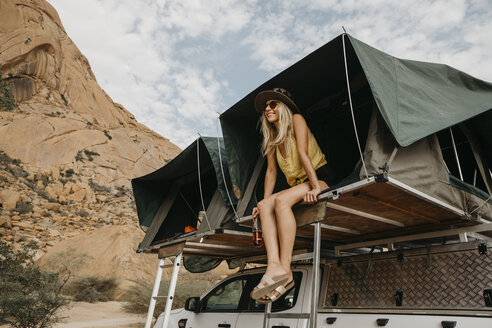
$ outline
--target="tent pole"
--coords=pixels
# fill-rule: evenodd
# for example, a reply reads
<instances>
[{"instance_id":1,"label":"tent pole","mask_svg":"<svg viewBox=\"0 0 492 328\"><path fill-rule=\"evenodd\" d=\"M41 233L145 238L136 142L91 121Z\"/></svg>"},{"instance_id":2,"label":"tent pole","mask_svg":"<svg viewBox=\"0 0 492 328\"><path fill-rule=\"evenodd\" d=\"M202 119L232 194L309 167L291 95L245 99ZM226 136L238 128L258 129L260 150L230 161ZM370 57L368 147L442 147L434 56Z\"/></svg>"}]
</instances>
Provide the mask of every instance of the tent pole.
<instances>
[{"instance_id":1,"label":"tent pole","mask_svg":"<svg viewBox=\"0 0 492 328\"><path fill-rule=\"evenodd\" d=\"M217 129L217 141L218 145L219 159L221 170L223 180L228 198L236 218L237 219L239 219L239 217L237 213L233 203L230 196L228 189L227 183L225 177L221 152L220 142L218 124L219 117L218 116L216 125Z\"/></svg>"},{"instance_id":2,"label":"tent pole","mask_svg":"<svg viewBox=\"0 0 492 328\"><path fill-rule=\"evenodd\" d=\"M482 177L487 190L490 195L492 195L492 180L488 170L487 169L489 166L488 162L485 159L485 155L483 150L479 142L469 128L464 124L459 124L460 127L466 138L467 138L474 156L478 169L474 175L474 185L476 185L476 175L480 174Z\"/></svg>"},{"instance_id":3,"label":"tent pole","mask_svg":"<svg viewBox=\"0 0 492 328\"><path fill-rule=\"evenodd\" d=\"M313 251L313 262L312 275L311 306L310 313L309 328L317 328L317 317L319 297L320 262L321 242L321 222L315 222L314 225Z\"/></svg>"},{"instance_id":4,"label":"tent pole","mask_svg":"<svg viewBox=\"0 0 492 328\"><path fill-rule=\"evenodd\" d=\"M347 60L346 56L345 37L346 33L342 34L343 51L345 67L345 71L347 86L348 95L351 112L354 129L357 143L363 168L365 173L366 179L370 179L369 178L366 166L364 161L360 143L357 130L355 119L352 102L351 95L349 79L348 74Z\"/></svg>"},{"instance_id":5,"label":"tent pole","mask_svg":"<svg viewBox=\"0 0 492 328\"><path fill-rule=\"evenodd\" d=\"M197 155L198 171L199 188L201 201L205 217L206 220L210 231L212 230L209 222L205 207L204 202L202 191L201 179L200 166L200 154L199 150L200 146L199 142L200 138L197 138Z\"/></svg>"},{"instance_id":6,"label":"tent pole","mask_svg":"<svg viewBox=\"0 0 492 328\"><path fill-rule=\"evenodd\" d=\"M194 217L198 217L198 214L196 213L195 212L191 206L183 195L181 191L179 191L179 194L186 204L192 213L192 214Z\"/></svg>"},{"instance_id":7,"label":"tent pole","mask_svg":"<svg viewBox=\"0 0 492 328\"><path fill-rule=\"evenodd\" d=\"M459 159L455 142L451 126L450 128L450 132L454 153L456 160L459 172L460 178L463 182L464 181L462 172Z\"/></svg>"}]
</instances>

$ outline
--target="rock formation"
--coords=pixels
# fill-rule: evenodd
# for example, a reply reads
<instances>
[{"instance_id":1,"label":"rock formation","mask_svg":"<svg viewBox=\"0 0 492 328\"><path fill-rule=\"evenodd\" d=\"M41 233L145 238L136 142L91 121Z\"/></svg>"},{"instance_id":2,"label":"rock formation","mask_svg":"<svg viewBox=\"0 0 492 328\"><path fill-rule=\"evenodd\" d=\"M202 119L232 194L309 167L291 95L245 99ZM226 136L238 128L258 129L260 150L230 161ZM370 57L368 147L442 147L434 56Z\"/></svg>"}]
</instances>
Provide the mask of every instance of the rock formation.
<instances>
[{"instance_id":1,"label":"rock formation","mask_svg":"<svg viewBox=\"0 0 492 328\"><path fill-rule=\"evenodd\" d=\"M0 0L0 67L3 79L9 82L17 105L12 111L0 111L0 240L11 243L16 247L28 242L35 242L40 247L38 256L42 256L62 240L62 248L73 247L83 251L84 247L101 238L108 238L104 242L121 246L98 249L105 258L90 254L99 261L89 262L86 268L89 272L103 263L114 272L117 278L131 278L136 274L131 270L117 270L131 266L140 269L149 280L153 279L157 258L151 255L152 260L135 254L135 240L143 237L138 227L134 202L129 187L131 178L146 174L162 166L179 152L179 148L135 120L133 116L120 105L113 102L99 86L87 60L68 37L54 8L44 0ZM134 239L131 245L122 246L122 234ZM97 231L104 228L108 233Z\"/></svg>"},{"instance_id":2,"label":"rock formation","mask_svg":"<svg viewBox=\"0 0 492 328\"><path fill-rule=\"evenodd\" d=\"M178 148L166 139L137 122L133 116L120 105L113 102L99 86L87 60L67 35L54 8L44 0L0 0L0 69L3 73L3 77L11 83L18 107L12 112L0 112L0 150L39 171L64 171L69 168L80 174L93 176L93 180L98 183L128 186L128 179L145 174L159 167L179 152Z\"/></svg>"}]
</instances>

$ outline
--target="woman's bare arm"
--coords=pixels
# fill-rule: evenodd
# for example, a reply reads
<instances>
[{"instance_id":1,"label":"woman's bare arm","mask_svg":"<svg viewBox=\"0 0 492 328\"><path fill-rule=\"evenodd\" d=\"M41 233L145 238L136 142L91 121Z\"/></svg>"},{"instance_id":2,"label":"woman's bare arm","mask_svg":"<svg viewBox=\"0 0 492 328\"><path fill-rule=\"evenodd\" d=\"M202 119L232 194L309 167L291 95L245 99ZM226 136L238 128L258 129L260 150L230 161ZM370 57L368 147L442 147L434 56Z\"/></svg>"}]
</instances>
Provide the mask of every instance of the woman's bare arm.
<instances>
[{"instance_id":1,"label":"woman's bare arm","mask_svg":"<svg viewBox=\"0 0 492 328\"><path fill-rule=\"evenodd\" d=\"M277 174L277 166L275 154L275 149L268 151L267 158L267 168L265 176L264 185L264 199L272 195L275 186ZM256 219L259 213L258 208L254 207L252 212L252 216Z\"/></svg>"},{"instance_id":2,"label":"woman's bare arm","mask_svg":"<svg viewBox=\"0 0 492 328\"><path fill-rule=\"evenodd\" d=\"M275 149L273 149L268 152L267 157L267 168L265 176L264 187L264 198L266 198L272 195L275 186L277 174L277 166L275 154Z\"/></svg>"},{"instance_id":3,"label":"woman's bare arm","mask_svg":"<svg viewBox=\"0 0 492 328\"><path fill-rule=\"evenodd\" d=\"M321 188L313 165L309 157L308 152L308 147L309 133L311 133L302 115L298 114L294 114L293 119L293 123L295 136L300 160L308 176L310 185L312 190L305 195L304 200L307 203L312 203L316 202L316 196L321 192Z\"/></svg>"}]
</instances>

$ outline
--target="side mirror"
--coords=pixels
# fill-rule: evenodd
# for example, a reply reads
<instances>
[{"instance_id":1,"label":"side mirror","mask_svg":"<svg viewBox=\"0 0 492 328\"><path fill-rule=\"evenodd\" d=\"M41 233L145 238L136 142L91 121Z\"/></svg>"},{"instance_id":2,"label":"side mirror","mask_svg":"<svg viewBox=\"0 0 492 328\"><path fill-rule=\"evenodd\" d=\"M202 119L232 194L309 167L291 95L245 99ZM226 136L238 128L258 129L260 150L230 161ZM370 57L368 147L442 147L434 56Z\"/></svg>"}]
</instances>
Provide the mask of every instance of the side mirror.
<instances>
[{"instance_id":1,"label":"side mirror","mask_svg":"<svg viewBox=\"0 0 492 328\"><path fill-rule=\"evenodd\" d=\"M191 297L187 299L185 303L185 310L187 310L195 313L199 313L200 311L201 304L200 299L199 297Z\"/></svg>"}]
</instances>

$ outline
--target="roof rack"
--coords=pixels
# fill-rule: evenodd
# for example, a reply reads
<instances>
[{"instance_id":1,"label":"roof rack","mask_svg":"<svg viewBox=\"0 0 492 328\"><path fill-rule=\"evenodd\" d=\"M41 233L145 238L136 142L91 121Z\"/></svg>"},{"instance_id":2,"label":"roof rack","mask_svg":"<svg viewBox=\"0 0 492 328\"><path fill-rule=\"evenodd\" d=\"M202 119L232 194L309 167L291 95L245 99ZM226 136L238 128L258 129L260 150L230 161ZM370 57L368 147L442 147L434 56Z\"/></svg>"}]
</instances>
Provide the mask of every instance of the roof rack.
<instances>
[{"instance_id":1,"label":"roof rack","mask_svg":"<svg viewBox=\"0 0 492 328\"><path fill-rule=\"evenodd\" d=\"M476 213L472 216L455 207L421 192L395 179L383 174L324 192L319 197L318 203L309 206L302 204L295 206L293 210L297 221L296 241L294 247L294 255L304 249L306 254L314 248L315 225L319 223L321 248L323 252L323 257L352 255L371 251L394 250L396 244L404 248L420 247L435 243L437 238L452 237L464 242L469 240L492 240L492 223ZM239 259L243 264L247 261L265 261L265 248L252 248L252 232L221 228L202 233L193 232L174 239L156 242L144 251L158 253L160 257L172 256L182 251L184 256L203 256L227 259ZM245 216L235 220L240 226L251 227L252 222L251 216Z\"/></svg>"}]
</instances>

